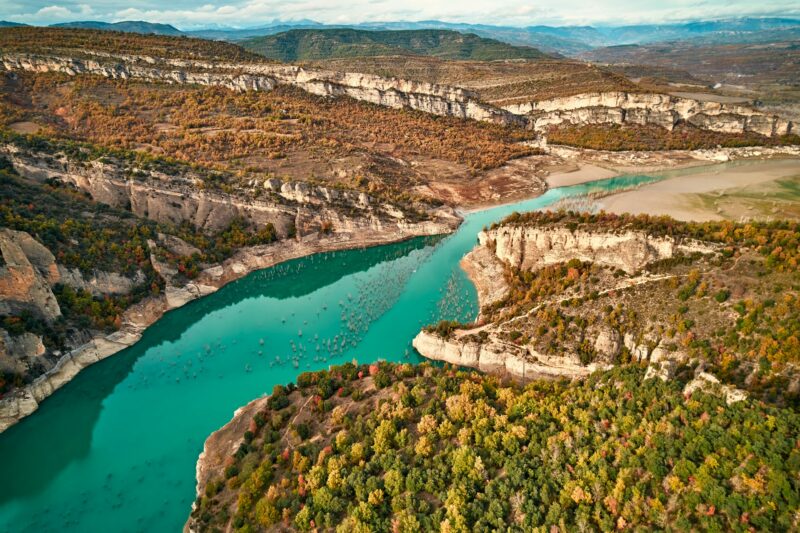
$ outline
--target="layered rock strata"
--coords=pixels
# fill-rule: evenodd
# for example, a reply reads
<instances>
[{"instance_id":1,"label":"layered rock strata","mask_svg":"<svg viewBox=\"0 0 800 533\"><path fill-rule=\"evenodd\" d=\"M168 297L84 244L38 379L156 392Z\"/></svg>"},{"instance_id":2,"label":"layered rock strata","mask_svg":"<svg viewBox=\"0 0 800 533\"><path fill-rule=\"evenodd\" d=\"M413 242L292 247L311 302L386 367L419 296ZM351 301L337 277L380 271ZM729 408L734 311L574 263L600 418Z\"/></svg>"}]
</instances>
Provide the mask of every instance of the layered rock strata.
<instances>
[{"instance_id":1,"label":"layered rock strata","mask_svg":"<svg viewBox=\"0 0 800 533\"><path fill-rule=\"evenodd\" d=\"M655 125L671 130L681 121L712 131L731 133L755 132L768 137L794 132L792 122L743 105L703 101L657 93L605 92L580 94L543 100L494 105L481 101L476 93L462 88L359 73L338 72L287 65L264 63L235 63L158 59L145 56L133 56L83 51L80 57L7 53L0 56L0 66L7 71L59 72L71 75L92 74L115 79L134 79L165 83L222 86L235 90L271 90L280 84L296 86L312 94L329 97L346 96L362 101L393 108L408 108L433 114L529 128L541 132L558 125L616 124Z\"/></svg>"},{"instance_id":2,"label":"layered rock strata","mask_svg":"<svg viewBox=\"0 0 800 533\"><path fill-rule=\"evenodd\" d=\"M564 263L574 258L625 271L629 275L641 271L648 263L674 257L679 254L713 253L717 248L697 241L683 241L670 237L654 237L640 231L630 230L615 232L572 230L566 227L517 226L507 223L479 234L479 244L461 263L476 286L481 309L502 299L508 290L503 278L503 269L507 266L534 271L549 265ZM617 332L596 327L590 340L600 359L588 365L582 363L577 353L546 354L538 351L532 342L522 346L503 340L513 321L524 318L520 315L504 322L477 325L471 329L458 330L446 338L429 331L421 331L413 341L413 346L423 357L526 381L543 377L581 378L599 369L610 368L609 362L625 347L635 360L656 363L670 357L675 358L655 339L637 339L629 334L621 337Z\"/></svg>"}]
</instances>

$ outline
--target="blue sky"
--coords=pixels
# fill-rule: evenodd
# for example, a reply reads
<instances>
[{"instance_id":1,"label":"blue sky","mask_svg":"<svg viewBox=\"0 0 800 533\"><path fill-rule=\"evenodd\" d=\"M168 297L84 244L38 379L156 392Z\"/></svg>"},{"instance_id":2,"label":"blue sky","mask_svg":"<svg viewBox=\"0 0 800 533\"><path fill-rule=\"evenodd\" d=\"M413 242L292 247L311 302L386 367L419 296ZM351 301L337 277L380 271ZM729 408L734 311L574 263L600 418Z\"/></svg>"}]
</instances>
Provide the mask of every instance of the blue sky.
<instances>
[{"instance_id":1,"label":"blue sky","mask_svg":"<svg viewBox=\"0 0 800 533\"><path fill-rule=\"evenodd\" d=\"M558 25L656 23L743 16L800 16L800 0L771 0L749 1L727 0L564 0L541 2L518 0L235 0L147 0L134 2L122 0L0 0L0 19L36 24L46 24L77 20L100 20L112 22L123 20L143 20L173 24L182 30L217 25L240 27L251 27L277 19L284 20L310 19L327 23L354 23L370 21L405 20L413 21L434 19L448 21L522 26L540 24Z\"/></svg>"}]
</instances>

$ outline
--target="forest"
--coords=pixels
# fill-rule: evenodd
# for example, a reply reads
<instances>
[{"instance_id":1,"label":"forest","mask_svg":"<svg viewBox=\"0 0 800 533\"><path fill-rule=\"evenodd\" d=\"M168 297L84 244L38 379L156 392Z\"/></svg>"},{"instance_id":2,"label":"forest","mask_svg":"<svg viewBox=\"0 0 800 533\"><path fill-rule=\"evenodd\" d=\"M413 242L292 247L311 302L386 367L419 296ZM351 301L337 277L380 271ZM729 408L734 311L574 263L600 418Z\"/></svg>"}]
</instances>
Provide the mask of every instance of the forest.
<instances>
[{"instance_id":1,"label":"forest","mask_svg":"<svg viewBox=\"0 0 800 533\"><path fill-rule=\"evenodd\" d=\"M800 136L793 134L774 137L766 137L755 132L737 133L716 132L699 128L682 121L671 131L657 125L564 125L551 128L548 133L548 141L552 143L595 150L624 151L681 150L712 149L718 146L728 148L755 146L780 146L800 144Z\"/></svg>"},{"instance_id":2,"label":"forest","mask_svg":"<svg viewBox=\"0 0 800 533\"><path fill-rule=\"evenodd\" d=\"M221 465L215 465L218 475L202 486L190 523L200 531L256 531L279 530L357 532L378 531L410 532L646 530L660 529L721 531L796 530L800 495L800 416L793 410L773 408L750 400L729 405L713 391L683 395L681 377L668 383L655 379L643 381L643 369L633 366L595 374L583 381L535 381L522 387L480 373L423 365L377 363L358 366L349 364L299 376L297 385L276 386L265 407L254 415L235 452Z\"/></svg>"}]
</instances>

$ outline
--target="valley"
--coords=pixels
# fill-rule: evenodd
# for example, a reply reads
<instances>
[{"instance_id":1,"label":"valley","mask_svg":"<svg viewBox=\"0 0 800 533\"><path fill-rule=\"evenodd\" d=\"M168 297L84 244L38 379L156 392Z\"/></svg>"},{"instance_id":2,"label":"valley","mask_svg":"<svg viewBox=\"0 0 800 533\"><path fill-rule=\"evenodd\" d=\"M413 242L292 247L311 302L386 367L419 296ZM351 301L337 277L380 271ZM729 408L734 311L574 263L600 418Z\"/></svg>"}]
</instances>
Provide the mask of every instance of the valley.
<instances>
[{"instance_id":1,"label":"valley","mask_svg":"<svg viewBox=\"0 0 800 533\"><path fill-rule=\"evenodd\" d=\"M637 32L572 33L552 42L582 54L577 59L507 41L508 32L466 34L447 28L298 28L222 41L196 38L169 26L135 22L77 27L0 26L0 450L12 481L0 488L0 531L101 530L112 522L124 530L250 531L305 530L345 531L645 529L796 528L798 370L798 187L800 144L791 94L782 103L775 90L792 92L791 65L767 74L777 52L791 62L791 46L755 53L760 43L719 43L724 31L659 52L660 43L602 47ZM746 55L755 80L744 88L713 84L731 49ZM679 58L713 48L720 70L701 68ZM736 453L712 452L709 443L727 431ZM533 40L555 32L543 27L528 33Z\"/></svg>"}]
</instances>

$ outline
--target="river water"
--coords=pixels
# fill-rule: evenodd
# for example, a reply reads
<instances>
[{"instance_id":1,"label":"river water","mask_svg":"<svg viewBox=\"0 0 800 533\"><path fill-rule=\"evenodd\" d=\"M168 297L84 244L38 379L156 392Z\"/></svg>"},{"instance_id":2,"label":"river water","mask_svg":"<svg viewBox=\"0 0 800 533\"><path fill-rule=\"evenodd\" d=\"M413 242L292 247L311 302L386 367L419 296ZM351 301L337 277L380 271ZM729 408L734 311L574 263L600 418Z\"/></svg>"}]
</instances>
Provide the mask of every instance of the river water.
<instances>
[{"instance_id":1,"label":"river water","mask_svg":"<svg viewBox=\"0 0 800 533\"><path fill-rule=\"evenodd\" d=\"M235 409L272 390L273 385L290 383L301 372L353 360L363 363L379 360L419 362L410 342L422 326L444 319L473 320L477 314L476 292L457 264L475 244L478 231L513 212L541 209L563 198L598 190L613 190L656 179L646 176L625 176L594 183L550 190L539 198L468 214L457 232L447 237L423 238L361 250L325 253L289 262L251 274L206 297L170 312L146 331L138 344L86 369L41 405L37 412L0 435L0 532L82 531L179 531L187 518L195 495L195 464L206 437L229 420Z\"/></svg>"}]
</instances>

